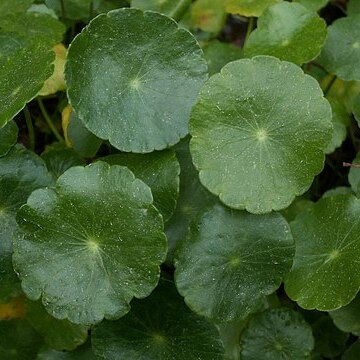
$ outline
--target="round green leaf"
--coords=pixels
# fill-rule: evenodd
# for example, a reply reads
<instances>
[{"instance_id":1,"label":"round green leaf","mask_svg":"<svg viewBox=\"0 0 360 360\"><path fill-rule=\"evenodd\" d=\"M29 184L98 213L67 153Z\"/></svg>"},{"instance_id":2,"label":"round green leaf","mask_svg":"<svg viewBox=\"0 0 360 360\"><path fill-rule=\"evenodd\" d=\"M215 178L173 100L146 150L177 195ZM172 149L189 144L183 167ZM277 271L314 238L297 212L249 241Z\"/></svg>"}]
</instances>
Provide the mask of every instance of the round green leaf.
<instances>
[{"instance_id":1,"label":"round green leaf","mask_svg":"<svg viewBox=\"0 0 360 360\"><path fill-rule=\"evenodd\" d=\"M315 340L315 351L323 356L323 357L332 359L340 355L344 352L348 338L348 334L341 331L335 326L333 322L329 316L323 316L315 322L312 326L313 333Z\"/></svg>"},{"instance_id":2,"label":"round green leaf","mask_svg":"<svg viewBox=\"0 0 360 360\"><path fill-rule=\"evenodd\" d=\"M218 332L214 326L191 312L184 304L181 297L177 293L172 283L164 280L160 282L153 294L143 301L134 301L131 312L118 321L105 321L95 327L92 339L93 350L96 356L109 360L125 359L138 360L142 359L151 360L223 360L223 349Z\"/></svg>"},{"instance_id":3,"label":"round green leaf","mask_svg":"<svg viewBox=\"0 0 360 360\"><path fill-rule=\"evenodd\" d=\"M175 248L187 235L190 222L194 219L208 206L218 202L217 199L202 186L199 181L198 174L192 163L189 148L189 143L188 139L183 139L175 148L176 154L180 164L180 190L176 208L174 214L166 224L166 233L169 245L168 257L168 261L172 262Z\"/></svg>"},{"instance_id":4,"label":"round green leaf","mask_svg":"<svg viewBox=\"0 0 360 360\"><path fill-rule=\"evenodd\" d=\"M349 332L357 336L360 336L360 296L356 296L354 300L347 305L343 307L333 311L329 313L335 324L339 329L345 332Z\"/></svg>"},{"instance_id":5,"label":"round green leaf","mask_svg":"<svg viewBox=\"0 0 360 360\"><path fill-rule=\"evenodd\" d=\"M90 131L102 139L108 139L112 145L123 151L144 153L163 149L176 143L187 134L189 114L201 87L207 76L207 67L201 51L195 39L188 31L178 28L174 21L161 14L149 11L142 12L136 9L120 9L96 17L72 43L68 53L65 73L68 86L68 94L71 104L79 117Z\"/></svg>"},{"instance_id":6,"label":"round green leaf","mask_svg":"<svg viewBox=\"0 0 360 360\"><path fill-rule=\"evenodd\" d=\"M6 302L11 298L17 296L20 292L20 285L17 277L13 269L12 260L12 241L18 231L18 227L15 218L17 211L21 205L25 203L28 197L33 190L53 184L53 178L48 172L44 163L40 158L20 145L15 145L6 156L0 158L0 303Z\"/></svg>"},{"instance_id":7,"label":"round green leaf","mask_svg":"<svg viewBox=\"0 0 360 360\"><path fill-rule=\"evenodd\" d=\"M85 167L74 167L65 172L57 181L56 188L35 191L29 198L27 204L19 210L17 220L23 229L24 235L15 239L13 262L21 280L23 290L32 301L41 297L46 309L51 315L59 319L67 319L74 323L89 324L98 322L104 318L118 318L129 311L129 302L133 297L142 298L148 296L158 282L159 274L159 265L164 261L166 253L166 243L161 216L153 206L150 188L137 178L126 168L118 166L110 166L102 161Z\"/></svg>"},{"instance_id":8,"label":"round green leaf","mask_svg":"<svg viewBox=\"0 0 360 360\"><path fill-rule=\"evenodd\" d=\"M333 133L332 138L330 142L325 150L325 153L328 154L332 153L337 148L341 146L342 142L346 139L347 133L347 127L350 123L350 117L347 111L345 106L341 103L335 100L329 99L332 110Z\"/></svg>"},{"instance_id":9,"label":"round green leaf","mask_svg":"<svg viewBox=\"0 0 360 360\"><path fill-rule=\"evenodd\" d=\"M66 320L59 320L54 318L47 313L40 301L36 302L27 301L26 305L27 319L37 332L42 335L46 344L54 349L63 350L73 350L78 346L82 344L86 341L88 334L88 326L73 324Z\"/></svg>"},{"instance_id":10,"label":"round green leaf","mask_svg":"<svg viewBox=\"0 0 360 360\"><path fill-rule=\"evenodd\" d=\"M350 187L340 186L335 188L330 189L323 193L322 197L324 198L329 197L340 195L353 194L353 192L351 188Z\"/></svg>"},{"instance_id":11,"label":"round green leaf","mask_svg":"<svg viewBox=\"0 0 360 360\"><path fill-rule=\"evenodd\" d=\"M328 28L328 36L324 47L318 61L327 71L332 73L344 80L360 80L360 15L356 15L349 17L341 18L333 22Z\"/></svg>"},{"instance_id":12,"label":"round green leaf","mask_svg":"<svg viewBox=\"0 0 360 360\"><path fill-rule=\"evenodd\" d=\"M135 176L143 181L151 188L154 199L154 204L163 216L164 222L168 221L174 211L179 192L179 180L180 166L173 151L167 150L160 152L155 152L148 154L125 154L127 153L112 155L108 156L102 159L112 165L120 165L128 167L135 175Z\"/></svg>"},{"instance_id":13,"label":"round green leaf","mask_svg":"<svg viewBox=\"0 0 360 360\"><path fill-rule=\"evenodd\" d=\"M0 157L6 155L13 145L16 143L18 135L18 128L15 122L14 121L10 121L2 128L0 128Z\"/></svg>"},{"instance_id":14,"label":"round green leaf","mask_svg":"<svg viewBox=\"0 0 360 360\"><path fill-rule=\"evenodd\" d=\"M204 213L199 223L192 226L188 238L182 245L176 255L175 265L176 269L175 274L176 286L190 308L201 315L220 322L243 319L257 307L265 295L269 295L279 287L286 272L290 269L294 252L294 245L288 224L280 214L273 214L257 216L243 212L235 211L216 205Z\"/></svg>"},{"instance_id":15,"label":"round green leaf","mask_svg":"<svg viewBox=\"0 0 360 360\"><path fill-rule=\"evenodd\" d=\"M13 14L0 18L0 128L10 120L23 108L25 104L36 96L42 87L45 80L51 76L53 72L53 67L52 63L55 57L51 49L54 44L61 41L63 33L65 29L62 23L48 15L39 13L23 13L18 14Z\"/></svg>"},{"instance_id":16,"label":"round green leaf","mask_svg":"<svg viewBox=\"0 0 360 360\"><path fill-rule=\"evenodd\" d=\"M352 195L339 195L334 197L324 198L300 214L290 225L295 240L296 248L293 266L285 281L285 289L289 297L294 300L302 307L306 309L316 309L324 311L334 310L349 303L354 298L360 287L360 267L358 259L360 255L360 200Z\"/></svg>"},{"instance_id":17,"label":"round green leaf","mask_svg":"<svg viewBox=\"0 0 360 360\"><path fill-rule=\"evenodd\" d=\"M243 333L241 337L241 360L257 360L261 359L274 360L311 360L311 352L314 346L314 342L310 326L306 323L299 313L289 309L281 308L283 309L276 309L268 310L256 316L251 319L247 329Z\"/></svg>"},{"instance_id":18,"label":"round green leaf","mask_svg":"<svg viewBox=\"0 0 360 360\"><path fill-rule=\"evenodd\" d=\"M227 64L220 73L211 77L202 90L198 102L193 109L190 124L191 139L190 148L194 163L199 171L200 181L225 204L236 209L244 209L253 213L264 213L285 208L294 200L295 196L303 194L309 187L313 179L323 168L324 156L323 152L331 138L332 130L330 105L323 95L316 80L306 74L296 65L267 56L259 56L252 59L243 59Z\"/></svg>"},{"instance_id":19,"label":"round green leaf","mask_svg":"<svg viewBox=\"0 0 360 360\"><path fill-rule=\"evenodd\" d=\"M282 2L267 9L257 22L257 29L251 33L245 44L244 53L246 57L252 57L256 55L271 55L277 57L282 60L290 61L300 65L313 59L319 55L325 41L327 33L327 27L325 21L315 13L306 9L302 5L294 3Z\"/></svg>"},{"instance_id":20,"label":"round green leaf","mask_svg":"<svg viewBox=\"0 0 360 360\"><path fill-rule=\"evenodd\" d=\"M0 348L1 360L17 360L34 359L42 342L41 338L28 323L27 321L21 320L16 320L6 321L2 320L0 323Z\"/></svg>"},{"instance_id":21,"label":"round green leaf","mask_svg":"<svg viewBox=\"0 0 360 360\"><path fill-rule=\"evenodd\" d=\"M205 44L203 48L205 58L207 62L209 71L209 75L212 75L216 73L220 72L221 68L229 62L240 59L242 56L242 52L240 48L228 43L224 43L217 40L213 40Z\"/></svg>"},{"instance_id":22,"label":"round green leaf","mask_svg":"<svg viewBox=\"0 0 360 360\"><path fill-rule=\"evenodd\" d=\"M312 11L317 11L326 6L329 1L330 0L295 0L295 2L299 3L308 9Z\"/></svg>"},{"instance_id":23,"label":"round green leaf","mask_svg":"<svg viewBox=\"0 0 360 360\"><path fill-rule=\"evenodd\" d=\"M263 13L265 9L272 5L282 1L283 0L224 0L226 5L226 11L233 14L237 14L249 17L253 16L258 17Z\"/></svg>"}]
</instances>

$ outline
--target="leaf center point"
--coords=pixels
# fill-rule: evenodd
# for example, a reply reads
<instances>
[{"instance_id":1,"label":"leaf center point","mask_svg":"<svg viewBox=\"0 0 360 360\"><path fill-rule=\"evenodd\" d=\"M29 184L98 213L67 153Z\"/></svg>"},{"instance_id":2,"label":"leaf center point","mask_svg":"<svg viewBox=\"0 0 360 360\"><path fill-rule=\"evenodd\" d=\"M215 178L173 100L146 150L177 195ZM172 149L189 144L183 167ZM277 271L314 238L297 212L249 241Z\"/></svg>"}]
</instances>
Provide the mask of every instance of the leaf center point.
<instances>
[{"instance_id":1,"label":"leaf center point","mask_svg":"<svg viewBox=\"0 0 360 360\"><path fill-rule=\"evenodd\" d=\"M98 252L100 249L100 247L97 240L93 238L89 238L87 242L87 246L90 251L94 253Z\"/></svg>"},{"instance_id":2,"label":"leaf center point","mask_svg":"<svg viewBox=\"0 0 360 360\"><path fill-rule=\"evenodd\" d=\"M158 333L154 333L152 337L155 343L156 342L157 344L161 344L165 343L166 339L162 334Z\"/></svg>"},{"instance_id":3,"label":"leaf center point","mask_svg":"<svg viewBox=\"0 0 360 360\"><path fill-rule=\"evenodd\" d=\"M141 84L139 79L137 78L133 79L130 82L130 87L136 90L138 90L140 86L140 84Z\"/></svg>"},{"instance_id":4,"label":"leaf center point","mask_svg":"<svg viewBox=\"0 0 360 360\"><path fill-rule=\"evenodd\" d=\"M230 260L230 263L232 267L237 268L240 264L241 262L239 257L234 256L234 258L233 256Z\"/></svg>"},{"instance_id":5,"label":"leaf center point","mask_svg":"<svg viewBox=\"0 0 360 360\"><path fill-rule=\"evenodd\" d=\"M263 141L268 138L268 135L265 129L259 129L256 133L256 137L259 141Z\"/></svg>"}]
</instances>

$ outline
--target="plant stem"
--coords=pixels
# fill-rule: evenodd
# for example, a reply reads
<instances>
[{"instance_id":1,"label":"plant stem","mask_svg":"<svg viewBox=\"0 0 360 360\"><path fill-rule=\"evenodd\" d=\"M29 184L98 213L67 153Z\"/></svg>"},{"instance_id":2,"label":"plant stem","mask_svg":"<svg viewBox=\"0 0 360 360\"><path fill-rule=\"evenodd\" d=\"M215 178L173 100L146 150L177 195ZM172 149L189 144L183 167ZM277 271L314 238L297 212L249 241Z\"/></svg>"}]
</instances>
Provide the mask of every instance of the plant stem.
<instances>
[{"instance_id":1,"label":"plant stem","mask_svg":"<svg viewBox=\"0 0 360 360\"><path fill-rule=\"evenodd\" d=\"M64 0L60 0L61 10L61 17L63 21L66 17L65 7Z\"/></svg>"},{"instance_id":2,"label":"plant stem","mask_svg":"<svg viewBox=\"0 0 360 360\"><path fill-rule=\"evenodd\" d=\"M355 164L344 162L343 163L343 167L349 167L360 168L360 164Z\"/></svg>"},{"instance_id":3,"label":"plant stem","mask_svg":"<svg viewBox=\"0 0 360 360\"><path fill-rule=\"evenodd\" d=\"M49 127L57 139L58 141L63 142L64 140L56 128L51 118L48 114L44 105L41 99L39 98L38 97L37 101L42 114Z\"/></svg>"},{"instance_id":4,"label":"plant stem","mask_svg":"<svg viewBox=\"0 0 360 360\"><path fill-rule=\"evenodd\" d=\"M186 12L190 6L192 2L192 0L179 0L179 2L177 6L175 8L170 15L175 21L179 22Z\"/></svg>"},{"instance_id":5,"label":"plant stem","mask_svg":"<svg viewBox=\"0 0 360 360\"><path fill-rule=\"evenodd\" d=\"M247 30L246 33L244 43L245 44L249 37L255 25L255 19L254 17L250 17L248 20Z\"/></svg>"},{"instance_id":6,"label":"plant stem","mask_svg":"<svg viewBox=\"0 0 360 360\"><path fill-rule=\"evenodd\" d=\"M326 96L330 90L337 78L336 75L333 74L331 78L324 91L324 96Z\"/></svg>"},{"instance_id":7,"label":"plant stem","mask_svg":"<svg viewBox=\"0 0 360 360\"><path fill-rule=\"evenodd\" d=\"M23 110L25 118L28 131L29 139L29 145L31 150L34 151L35 149L35 134L31 116L30 112L26 104Z\"/></svg>"}]
</instances>

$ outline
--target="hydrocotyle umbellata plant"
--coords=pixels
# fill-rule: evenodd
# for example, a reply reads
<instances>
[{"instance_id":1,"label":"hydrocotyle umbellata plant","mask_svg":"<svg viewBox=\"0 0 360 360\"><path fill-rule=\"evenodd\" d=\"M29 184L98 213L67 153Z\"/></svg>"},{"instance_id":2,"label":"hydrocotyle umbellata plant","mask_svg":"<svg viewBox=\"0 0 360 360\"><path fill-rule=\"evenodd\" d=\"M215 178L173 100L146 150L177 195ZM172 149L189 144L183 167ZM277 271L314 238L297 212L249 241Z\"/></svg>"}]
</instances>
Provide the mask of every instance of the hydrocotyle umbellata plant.
<instances>
[{"instance_id":1,"label":"hydrocotyle umbellata plant","mask_svg":"<svg viewBox=\"0 0 360 360\"><path fill-rule=\"evenodd\" d=\"M360 359L360 275L360 168L360 127L360 8L358 0L256 0L0 0L0 359L88 359L165 360ZM355 163L349 171L342 163Z\"/></svg>"}]
</instances>

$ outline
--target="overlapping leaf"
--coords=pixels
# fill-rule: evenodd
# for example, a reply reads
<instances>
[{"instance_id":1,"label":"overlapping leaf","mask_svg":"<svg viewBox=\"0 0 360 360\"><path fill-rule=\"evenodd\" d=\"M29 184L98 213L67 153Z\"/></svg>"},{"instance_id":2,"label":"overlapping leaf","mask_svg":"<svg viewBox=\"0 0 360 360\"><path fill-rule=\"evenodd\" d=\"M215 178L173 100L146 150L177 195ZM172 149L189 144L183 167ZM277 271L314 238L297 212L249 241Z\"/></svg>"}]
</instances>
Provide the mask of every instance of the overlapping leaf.
<instances>
[{"instance_id":1,"label":"overlapping leaf","mask_svg":"<svg viewBox=\"0 0 360 360\"><path fill-rule=\"evenodd\" d=\"M10 121L2 128L0 128L0 157L6 155L13 145L16 143L18 134L18 128L15 122L14 121Z\"/></svg>"},{"instance_id":2,"label":"overlapping leaf","mask_svg":"<svg viewBox=\"0 0 360 360\"><path fill-rule=\"evenodd\" d=\"M57 181L56 188L34 191L28 200L27 204L20 209L17 219L24 233L14 241L14 265L22 282L22 287L29 299L36 300L42 297L42 301L49 313L59 319L67 319L74 323L91 324L106 318L118 318L129 311L129 302L133 297L142 298L147 296L156 285L159 277L159 265L164 261L166 253L166 243L161 216L153 206L150 188L137 178L126 168L118 166L110 166L102 161L87 167L74 167L65 172Z\"/></svg>"},{"instance_id":3,"label":"overlapping leaf","mask_svg":"<svg viewBox=\"0 0 360 360\"><path fill-rule=\"evenodd\" d=\"M108 156L102 159L112 165L116 164L128 167L135 175L135 176L143 181L151 188L154 199L154 204L163 216L165 222L169 220L175 209L176 204L179 192L179 180L180 166L173 151L167 150L160 152L155 152L148 154L118 154Z\"/></svg>"},{"instance_id":4,"label":"overlapping leaf","mask_svg":"<svg viewBox=\"0 0 360 360\"><path fill-rule=\"evenodd\" d=\"M327 33L326 22L315 13L306 9L302 5L294 3L283 2L268 8L258 20L257 25L257 29L251 33L245 44L244 53L246 57L252 57L256 55L270 55L275 56L282 60L290 61L300 65L317 57L320 53L325 41Z\"/></svg>"},{"instance_id":5,"label":"overlapping leaf","mask_svg":"<svg viewBox=\"0 0 360 360\"><path fill-rule=\"evenodd\" d=\"M349 17L339 19L332 23L328 28L328 36L324 47L318 61L328 71L336 75L343 80L360 80L360 14Z\"/></svg>"},{"instance_id":6,"label":"overlapping leaf","mask_svg":"<svg viewBox=\"0 0 360 360\"><path fill-rule=\"evenodd\" d=\"M119 9L97 17L89 25L72 43L68 53L68 59L65 72L70 102L79 117L90 131L102 139L108 139L112 145L123 151L144 153L163 149L176 143L187 134L189 114L201 87L206 78L207 67L201 51L194 37L188 32L179 28L174 21L161 14L149 11L142 12L136 9Z\"/></svg>"},{"instance_id":7,"label":"overlapping leaf","mask_svg":"<svg viewBox=\"0 0 360 360\"><path fill-rule=\"evenodd\" d=\"M28 101L35 97L42 87L45 80L50 77L53 71L53 66L54 54L51 50L52 46L61 41L63 33L65 29L61 23L49 15L35 12L20 12L6 15L0 14L0 83L2 84L0 88L0 127L2 127L18 113ZM5 7L8 2L12 4L12 0L4 0Z\"/></svg>"},{"instance_id":8,"label":"overlapping leaf","mask_svg":"<svg viewBox=\"0 0 360 360\"><path fill-rule=\"evenodd\" d=\"M226 11L230 13L242 15L250 17L252 16L259 17L263 13L265 9L272 5L282 1L283 0L224 0L226 5Z\"/></svg>"},{"instance_id":9,"label":"overlapping leaf","mask_svg":"<svg viewBox=\"0 0 360 360\"><path fill-rule=\"evenodd\" d=\"M360 267L358 259L360 255L360 200L351 195L340 195L322 199L297 217L290 225L296 246L295 256L293 266L285 281L285 289L289 297L295 301L302 307L307 309L334 310L346 305L354 298L360 287Z\"/></svg>"},{"instance_id":10,"label":"overlapping leaf","mask_svg":"<svg viewBox=\"0 0 360 360\"><path fill-rule=\"evenodd\" d=\"M283 309L276 309L268 310L252 318L247 328L243 333L241 337L241 359L246 360L257 360L261 359L276 360L282 359L285 360L307 360L311 359L311 352L314 346L314 342L310 326L302 318L301 314L289 309L281 308Z\"/></svg>"},{"instance_id":11,"label":"overlapping leaf","mask_svg":"<svg viewBox=\"0 0 360 360\"><path fill-rule=\"evenodd\" d=\"M295 0L295 2L299 3L305 7L312 11L317 11L326 6L326 4L330 1L328 0Z\"/></svg>"},{"instance_id":12,"label":"overlapping leaf","mask_svg":"<svg viewBox=\"0 0 360 360\"><path fill-rule=\"evenodd\" d=\"M265 295L269 295L279 287L286 272L290 269L294 252L294 245L288 224L279 214L264 215L260 217L243 212L236 212L217 205L204 213L198 224L193 224L186 242L182 244L176 257L175 265L176 269L175 275L176 285L189 307L199 314L217 321L231 321L244 318L256 308L263 299Z\"/></svg>"},{"instance_id":13,"label":"overlapping leaf","mask_svg":"<svg viewBox=\"0 0 360 360\"><path fill-rule=\"evenodd\" d=\"M330 105L324 98L318 83L311 77L304 74L300 68L290 62L282 62L275 58L267 56L259 56L250 60L244 59L232 62L225 66L220 73L212 76L201 91L198 102L193 109L190 124L191 141L190 148L194 163L199 171L200 181L213 193L219 196L220 200L230 207L247 210L253 213L264 213L285 208L293 201L296 195L300 195L308 189L315 175L322 170L324 159L323 153L331 138L332 130Z\"/></svg>"},{"instance_id":14,"label":"overlapping leaf","mask_svg":"<svg viewBox=\"0 0 360 360\"><path fill-rule=\"evenodd\" d=\"M152 360L223 360L223 349L219 335L214 325L207 322L190 311L184 304L181 298L177 293L173 284L167 281L161 281L153 294L141 302L137 301L133 302L131 312L121 319L114 322L104 321L95 328L92 340L94 353L101 358L109 360L114 360L119 358L137 360L143 359Z\"/></svg>"},{"instance_id":15,"label":"overlapping leaf","mask_svg":"<svg viewBox=\"0 0 360 360\"><path fill-rule=\"evenodd\" d=\"M15 218L17 211L21 205L25 203L29 195L36 189L47 186L53 185L53 178L48 172L44 163L38 156L18 145L11 149L9 153L5 156L0 158L0 302L5 302L10 298L16 296L20 291L19 282L14 272L12 264L12 242L17 234L18 229Z\"/></svg>"}]
</instances>

